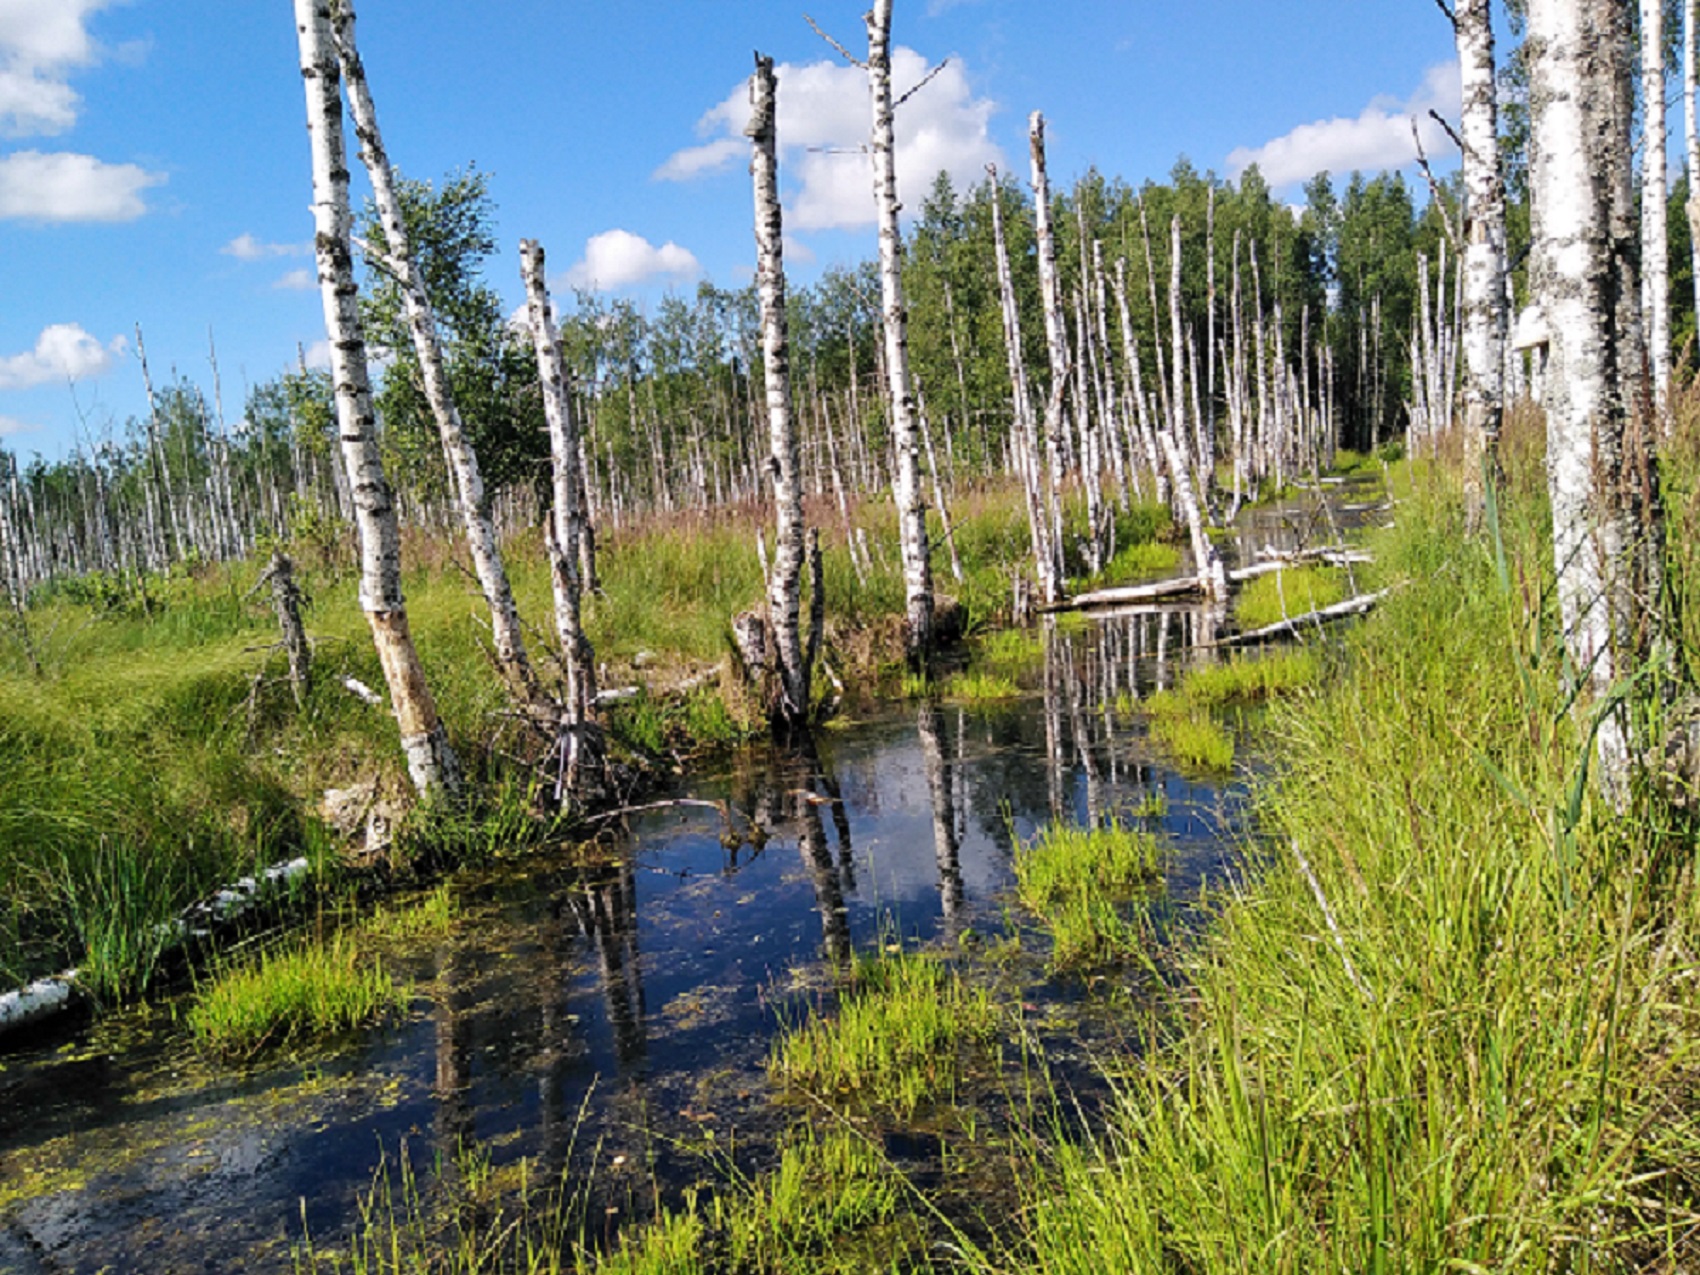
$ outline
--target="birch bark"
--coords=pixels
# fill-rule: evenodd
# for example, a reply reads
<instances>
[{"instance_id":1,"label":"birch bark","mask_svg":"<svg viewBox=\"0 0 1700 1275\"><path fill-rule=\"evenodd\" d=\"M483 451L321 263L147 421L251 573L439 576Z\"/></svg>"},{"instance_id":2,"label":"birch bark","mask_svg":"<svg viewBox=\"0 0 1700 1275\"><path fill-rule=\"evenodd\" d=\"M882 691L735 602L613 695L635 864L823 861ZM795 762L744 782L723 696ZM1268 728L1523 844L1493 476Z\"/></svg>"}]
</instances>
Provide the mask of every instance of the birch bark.
<instances>
[{"instance_id":1,"label":"birch bark","mask_svg":"<svg viewBox=\"0 0 1700 1275\"><path fill-rule=\"evenodd\" d=\"M752 139L752 172L757 263L756 279L759 298L770 451L767 466L771 478L777 521L773 568L768 578L768 606L779 666L779 696L773 712L776 719L790 726L807 721L811 672L805 661L800 616L805 531L799 470L799 450L790 379L781 207L778 188L776 138L776 80L772 59L758 54L752 84L752 115L745 133Z\"/></svg>"},{"instance_id":2,"label":"birch bark","mask_svg":"<svg viewBox=\"0 0 1700 1275\"><path fill-rule=\"evenodd\" d=\"M1644 107L1641 202L1643 315L1654 402L1662 412L1666 402L1670 375L1670 318L1668 292L1668 230L1664 32L1664 0L1640 0L1641 85Z\"/></svg>"},{"instance_id":3,"label":"birch bark","mask_svg":"<svg viewBox=\"0 0 1700 1275\"><path fill-rule=\"evenodd\" d=\"M1498 438L1503 411L1505 351L1508 321L1504 283L1506 252L1505 195L1499 160L1494 46L1489 0L1459 0L1454 12L1454 29L1462 82L1463 177L1465 188L1464 229L1463 340L1465 361L1463 471L1467 526L1472 532L1480 527L1484 508L1484 484L1498 477Z\"/></svg>"},{"instance_id":4,"label":"birch bark","mask_svg":"<svg viewBox=\"0 0 1700 1275\"><path fill-rule=\"evenodd\" d=\"M1697 64L1697 36L1695 26L1700 0L1683 0L1683 98L1688 189L1685 211L1690 231L1692 272L1697 311L1700 311L1700 122L1697 118L1697 86L1700 82L1700 68Z\"/></svg>"},{"instance_id":5,"label":"birch bark","mask_svg":"<svg viewBox=\"0 0 1700 1275\"><path fill-rule=\"evenodd\" d=\"M522 273L528 300L528 324L532 335L550 438L554 502L546 527L558 637L567 670L565 725L579 726L591 718L596 696L594 651L583 629L581 608L584 583L581 566L586 527L580 460L580 433L575 402L545 280L545 253L538 242L522 239L520 246Z\"/></svg>"},{"instance_id":6,"label":"birch bark","mask_svg":"<svg viewBox=\"0 0 1700 1275\"><path fill-rule=\"evenodd\" d=\"M360 536L361 573L360 598L387 683L412 781L421 795L459 796L462 781L457 757L450 746L411 637L401 584L399 534L392 492L378 450L350 244L352 222L344 141L340 74L332 30L331 0L294 0L312 156L316 264L329 341L341 447Z\"/></svg>"},{"instance_id":7,"label":"birch bark","mask_svg":"<svg viewBox=\"0 0 1700 1275\"><path fill-rule=\"evenodd\" d=\"M541 704L542 696L526 650L520 620L496 538L489 498L450 386L434 315L416 265L356 39L354 0L339 0L333 20L333 34L363 163L369 175L384 234L387 266L402 288L411 339L420 364L423 386L454 481L455 494L477 578L488 606L496 661L517 700L525 707Z\"/></svg>"},{"instance_id":8,"label":"birch bark","mask_svg":"<svg viewBox=\"0 0 1700 1275\"><path fill-rule=\"evenodd\" d=\"M1033 419L1031 399L1023 357L1019 313L1001 214L1002 197L995 168L988 168L991 189L994 247L1007 361L1012 393L1016 467L1022 477L1027 506L1032 545L1041 596L1047 606L1061 600L1060 579L1055 567L1056 557L1051 544L1051 528L1041 491L1043 468Z\"/></svg>"},{"instance_id":9,"label":"birch bark","mask_svg":"<svg viewBox=\"0 0 1700 1275\"><path fill-rule=\"evenodd\" d=\"M924 667L932 649L934 599L925 503L920 474L920 436L910 375L906 311L902 283L903 252L899 229L889 40L893 0L876 0L866 20L869 45L868 66L872 112L872 143L875 200L877 204L886 372L891 406L894 459L893 488L897 508L906 597L906 653L911 667Z\"/></svg>"},{"instance_id":10,"label":"birch bark","mask_svg":"<svg viewBox=\"0 0 1700 1275\"><path fill-rule=\"evenodd\" d=\"M1066 425L1064 418L1064 393L1068 382L1070 362L1052 224L1042 113L1034 111L1029 118L1030 161L1035 203L1035 232L1051 381L1043 422L1045 455L1049 478L1047 493L1053 575L1060 584L1064 576L1064 537L1061 512L1062 500L1063 460L1059 450Z\"/></svg>"},{"instance_id":11,"label":"birch bark","mask_svg":"<svg viewBox=\"0 0 1700 1275\"><path fill-rule=\"evenodd\" d=\"M1646 423L1636 410L1643 387L1643 348L1635 264L1637 232L1630 141L1632 108L1627 7L1609 0L1529 0L1532 230L1531 282L1549 326L1548 471L1559 601L1567 648L1602 717L1596 738L1601 786L1619 805L1627 796L1632 745L1627 710L1613 699L1619 679L1642 670L1661 633L1657 585L1663 533L1657 474Z\"/></svg>"}]
</instances>

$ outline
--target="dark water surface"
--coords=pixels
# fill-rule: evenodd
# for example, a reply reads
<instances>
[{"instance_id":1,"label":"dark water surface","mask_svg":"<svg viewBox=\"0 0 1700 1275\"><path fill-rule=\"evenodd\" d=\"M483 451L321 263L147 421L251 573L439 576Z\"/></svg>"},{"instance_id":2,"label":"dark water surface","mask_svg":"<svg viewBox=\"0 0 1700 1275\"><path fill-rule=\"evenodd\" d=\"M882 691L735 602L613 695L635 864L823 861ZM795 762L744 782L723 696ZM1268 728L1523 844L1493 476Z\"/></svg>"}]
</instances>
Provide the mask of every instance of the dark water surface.
<instances>
[{"instance_id":1,"label":"dark water surface","mask_svg":"<svg viewBox=\"0 0 1700 1275\"><path fill-rule=\"evenodd\" d=\"M406 1017L303 1056L265 1058L246 1070L208 1068L177 1021L188 1003L180 998L104 1020L72 1039L0 1055L0 1272L287 1270L304 1235L332 1244L354 1227L378 1166L405 1154L422 1177L525 1172L532 1183L592 1172L598 1210L618 1211L702 1174L701 1145L711 1137L760 1160L762 1140L787 1120L764 1066L776 1031L831 995L833 961L854 948L1024 942L1003 976L1017 983L1014 1000L1063 1051L1116 1033L1101 993L1044 975L1042 947L1012 902L1011 847L1048 821L1138 817L1168 843L1167 897L1183 902L1230 871L1242 852L1242 788L1178 771L1148 744L1137 701L1201 654L1211 619L1189 608L1152 608L1086 623L1047 624L1044 647L1023 676L1024 697L985 708L916 705L818 731L811 748L752 747L685 781L675 796L708 802L633 813L605 840L603 865L587 869L573 847L457 876L451 884L461 914L450 937L398 949L389 966L417 989ZM887 1144L901 1155L910 1133L892 1129ZM1138 981L1131 972L1108 980L1111 992Z\"/></svg>"}]
</instances>

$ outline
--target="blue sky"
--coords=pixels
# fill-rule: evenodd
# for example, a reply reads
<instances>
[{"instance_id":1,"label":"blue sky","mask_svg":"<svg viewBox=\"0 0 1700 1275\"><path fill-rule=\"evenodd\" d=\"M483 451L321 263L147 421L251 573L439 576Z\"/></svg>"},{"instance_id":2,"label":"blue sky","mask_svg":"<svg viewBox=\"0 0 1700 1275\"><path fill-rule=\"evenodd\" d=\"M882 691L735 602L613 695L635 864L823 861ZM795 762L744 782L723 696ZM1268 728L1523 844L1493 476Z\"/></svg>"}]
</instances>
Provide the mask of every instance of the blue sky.
<instances>
[{"instance_id":1,"label":"blue sky","mask_svg":"<svg viewBox=\"0 0 1700 1275\"><path fill-rule=\"evenodd\" d=\"M281 0L0 0L0 447L57 457L77 440L121 435L127 419L146 410L132 334L140 323L156 383L176 369L212 390L208 335L217 345L226 419L238 422L246 389L279 373L324 337L312 276L309 159L291 5ZM409 175L434 178L472 162L489 175L501 248L488 280L518 307L518 238L542 240L557 290L577 281L650 301L666 287L744 283L754 256L741 89L756 48L780 61L781 161L792 272L801 279L873 252L871 179L864 158L840 152L866 135L866 82L808 28L804 11L851 50L866 49L862 0L507 0L499 4L363 0L359 38L391 157ZM905 107L899 121L900 192L916 207L938 166L973 180L990 160L1026 173L1026 115L1046 112L1053 183L1066 184L1091 165L1134 182L1164 178L1179 155L1227 177L1255 156L1284 196L1320 167L1341 173L1409 162L1409 114L1458 113L1451 31L1431 0L1069 0L896 0L897 90L946 57L951 65Z\"/></svg>"}]
</instances>

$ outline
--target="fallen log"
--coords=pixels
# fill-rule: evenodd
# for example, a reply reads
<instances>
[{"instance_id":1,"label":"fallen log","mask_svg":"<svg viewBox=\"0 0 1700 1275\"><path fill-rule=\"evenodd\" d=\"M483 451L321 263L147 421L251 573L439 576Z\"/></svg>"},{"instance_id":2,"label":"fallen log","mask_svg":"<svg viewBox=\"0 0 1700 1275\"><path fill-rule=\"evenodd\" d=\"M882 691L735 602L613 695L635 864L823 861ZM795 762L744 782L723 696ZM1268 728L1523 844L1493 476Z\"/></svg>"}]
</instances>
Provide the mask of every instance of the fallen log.
<instances>
[{"instance_id":1,"label":"fallen log","mask_svg":"<svg viewBox=\"0 0 1700 1275\"><path fill-rule=\"evenodd\" d=\"M1365 613L1373 608L1390 590L1384 589L1373 593L1360 595L1336 604L1250 631L1234 634L1218 640L1216 646L1234 646L1245 645L1277 638L1298 635L1303 629Z\"/></svg>"},{"instance_id":2,"label":"fallen log","mask_svg":"<svg viewBox=\"0 0 1700 1275\"><path fill-rule=\"evenodd\" d=\"M1041 608L1044 613L1093 607L1122 605L1201 595L1202 591L1198 577L1194 575L1141 585L1116 587L1090 591Z\"/></svg>"},{"instance_id":3,"label":"fallen log","mask_svg":"<svg viewBox=\"0 0 1700 1275\"><path fill-rule=\"evenodd\" d=\"M187 940L207 938L217 929L241 917L268 896L310 871L308 861L302 857L266 869L257 877L245 877L184 910L179 917L160 926L173 946ZM80 969L73 968L0 995L0 1037L12 1031L53 1017L80 1003L86 994L80 983Z\"/></svg>"}]
</instances>

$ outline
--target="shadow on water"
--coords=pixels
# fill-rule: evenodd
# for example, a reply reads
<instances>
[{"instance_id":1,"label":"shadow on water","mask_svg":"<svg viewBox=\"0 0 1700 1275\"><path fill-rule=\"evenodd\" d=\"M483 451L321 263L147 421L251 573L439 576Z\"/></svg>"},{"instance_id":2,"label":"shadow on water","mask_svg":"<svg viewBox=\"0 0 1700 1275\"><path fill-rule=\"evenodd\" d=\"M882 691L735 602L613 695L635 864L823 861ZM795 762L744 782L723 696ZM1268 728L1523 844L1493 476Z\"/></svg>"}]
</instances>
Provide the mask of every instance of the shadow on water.
<instances>
[{"instance_id":1,"label":"shadow on water","mask_svg":"<svg viewBox=\"0 0 1700 1275\"><path fill-rule=\"evenodd\" d=\"M379 1162L404 1152L426 1173L498 1175L525 1160L535 1182L573 1171L594 1184L596 1215L616 1219L705 1174L704 1144L742 1148L751 1168L772 1160L772 1134L797 1114L776 1101L764 1065L777 1031L832 995L834 969L854 951L891 943L943 946L1028 930L1011 901L1013 847L1048 822L1138 818L1167 842L1167 897L1182 903L1225 876L1242 855L1243 785L1175 768L1150 746L1137 702L1203 659L1223 617L1187 607L1149 607L1086 621L1048 622L1019 699L981 707L924 702L825 730L796 746L752 746L681 786L695 804L638 812L586 862L573 846L456 878L459 919L452 932L390 961L417 989L407 1017L301 1057L270 1057L243 1071L214 1070L197 1058L179 1024L184 1001L116 1015L71 1042L0 1057L0 1271L287 1269L304 1227L321 1243L349 1233ZM1047 979L1041 950L1008 971L1022 1012L1091 1000L1080 984ZM1090 1050L1090 1013L1050 1029L1060 1052ZM888 1130L893 1152L937 1142L932 1132Z\"/></svg>"}]
</instances>

